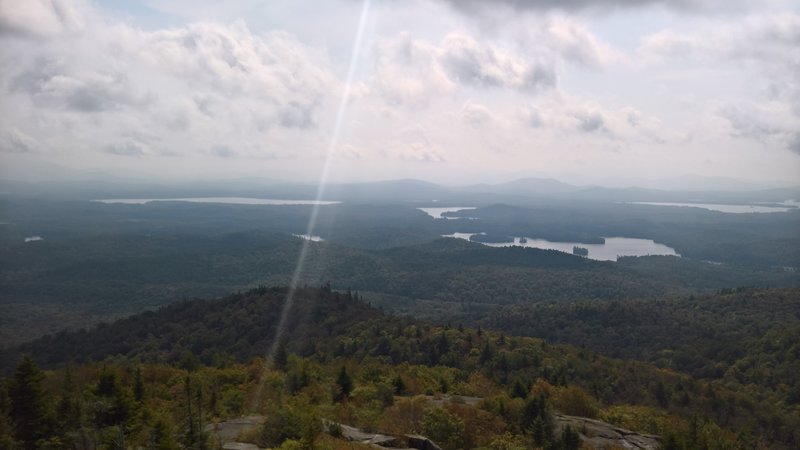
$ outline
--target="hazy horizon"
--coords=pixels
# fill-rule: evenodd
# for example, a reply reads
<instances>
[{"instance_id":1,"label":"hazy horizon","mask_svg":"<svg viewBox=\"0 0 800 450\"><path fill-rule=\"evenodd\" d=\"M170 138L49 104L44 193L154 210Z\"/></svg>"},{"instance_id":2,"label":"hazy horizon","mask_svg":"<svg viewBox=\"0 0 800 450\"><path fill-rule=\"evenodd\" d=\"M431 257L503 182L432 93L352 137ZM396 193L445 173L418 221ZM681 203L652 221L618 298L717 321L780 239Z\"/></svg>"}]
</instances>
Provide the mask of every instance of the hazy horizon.
<instances>
[{"instance_id":1,"label":"hazy horizon","mask_svg":"<svg viewBox=\"0 0 800 450\"><path fill-rule=\"evenodd\" d=\"M796 183L762 182L738 178L718 176L705 176L694 174L683 174L670 177L651 179L628 177L613 179L604 178L586 179L568 176L561 178L542 173L528 173L522 172L509 174L485 174L481 178L461 181L430 179L419 177L334 179L328 179L326 183L332 185L387 183L408 181L429 183L449 188L457 188L483 185L494 186L532 180L545 182L549 181L575 187L597 187L617 189L638 188L672 191L721 191L740 192L774 189L800 189L800 180ZM191 186L205 183L216 184L221 183L263 185L275 184L282 185L317 186L320 180L315 178L301 179L290 177L249 175L235 176L218 173L210 173L191 175L180 177L155 176L142 173L117 173L101 170L81 170L53 164L40 165L21 176L6 172L0 174L0 181L39 183L90 183L94 182L109 183L117 182L135 185L168 186Z\"/></svg>"}]
</instances>

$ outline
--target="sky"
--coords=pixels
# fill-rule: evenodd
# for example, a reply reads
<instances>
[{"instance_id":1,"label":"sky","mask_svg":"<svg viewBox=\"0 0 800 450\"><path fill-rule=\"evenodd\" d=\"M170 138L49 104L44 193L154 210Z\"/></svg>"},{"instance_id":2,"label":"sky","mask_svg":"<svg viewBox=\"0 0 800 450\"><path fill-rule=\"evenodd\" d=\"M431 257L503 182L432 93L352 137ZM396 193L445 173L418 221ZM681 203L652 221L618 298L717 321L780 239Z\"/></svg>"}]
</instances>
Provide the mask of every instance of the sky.
<instances>
[{"instance_id":1,"label":"sky","mask_svg":"<svg viewBox=\"0 0 800 450\"><path fill-rule=\"evenodd\" d=\"M220 2L189 0L0 0L0 177L30 180L48 179L60 172L174 180L193 180L256 177L307 182L414 178L450 184L505 181L528 176L555 178L572 183L623 186L690 175L737 178L761 186L800 185L800 2L784 0L493 0L235 0Z\"/></svg>"}]
</instances>

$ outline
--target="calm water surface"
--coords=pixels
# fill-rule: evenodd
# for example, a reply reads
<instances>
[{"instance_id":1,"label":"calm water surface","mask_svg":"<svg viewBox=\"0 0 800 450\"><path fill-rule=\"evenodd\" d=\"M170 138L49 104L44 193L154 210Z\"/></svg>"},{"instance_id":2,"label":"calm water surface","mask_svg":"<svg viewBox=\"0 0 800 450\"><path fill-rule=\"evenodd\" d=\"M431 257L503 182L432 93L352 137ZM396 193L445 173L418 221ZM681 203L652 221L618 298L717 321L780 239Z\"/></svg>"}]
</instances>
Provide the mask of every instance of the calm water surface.
<instances>
[{"instance_id":1,"label":"calm water surface","mask_svg":"<svg viewBox=\"0 0 800 450\"><path fill-rule=\"evenodd\" d=\"M321 242L325 240L320 236L316 235L300 234L293 234L293 236L306 240L308 240L314 242Z\"/></svg>"},{"instance_id":2,"label":"calm water surface","mask_svg":"<svg viewBox=\"0 0 800 450\"><path fill-rule=\"evenodd\" d=\"M616 261L619 256L627 256L667 255L680 256L673 248L657 243L652 240L632 238L612 237L607 237L604 244L586 244L574 242L552 242L547 240L527 238L527 242L520 244L520 238L514 238L514 243L485 243L484 245L495 247L501 247L518 246L530 248L549 249L556 250L571 254L574 246L585 248L589 251L588 258L603 261ZM456 233L443 236L469 240L474 233Z\"/></svg>"},{"instance_id":3,"label":"calm water surface","mask_svg":"<svg viewBox=\"0 0 800 450\"><path fill-rule=\"evenodd\" d=\"M161 201L164 202L181 202L204 203L238 204L247 205L328 205L341 203L337 201L303 200L273 199L247 198L242 197L197 197L193 198L163 198L133 199L102 199L93 201L109 204L115 203L120 204L142 204Z\"/></svg>"},{"instance_id":4,"label":"calm water surface","mask_svg":"<svg viewBox=\"0 0 800 450\"><path fill-rule=\"evenodd\" d=\"M473 210L477 207L427 207L425 208L416 208L426 213L432 217L436 219L458 219L451 217L443 216L443 213L459 211L464 210Z\"/></svg>"},{"instance_id":5,"label":"calm water surface","mask_svg":"<svg viewBox=\"0 0 800 450\"><path fill-rule=\"evenodd\" d=\"M727 213L734 213L738 214L745 213L766 213L785 212L797 209L797 206L792 206L791 202L784 202L787 206L742 205L730 204L689 203L650 202L631 202L631 204L661 206L684 207L692 207Z\"/></svg>"}]
</instances>

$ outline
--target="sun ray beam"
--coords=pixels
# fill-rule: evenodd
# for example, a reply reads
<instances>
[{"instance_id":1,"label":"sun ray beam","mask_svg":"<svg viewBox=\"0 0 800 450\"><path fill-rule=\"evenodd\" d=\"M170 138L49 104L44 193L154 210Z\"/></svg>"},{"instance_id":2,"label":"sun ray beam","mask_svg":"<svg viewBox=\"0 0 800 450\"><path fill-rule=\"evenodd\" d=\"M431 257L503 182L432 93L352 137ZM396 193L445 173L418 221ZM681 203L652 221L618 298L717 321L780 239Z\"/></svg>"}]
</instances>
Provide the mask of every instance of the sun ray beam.
<instances>
[{"instance_id":1,"label":"sun ray beam","mask_svg":"<svg viewBox=\"0 0 800 450\"><path fill-rule=\"evenodd\" d=\"M313 235L319 213L320 202L324 196L332 163L336 153L340 137L347 115L351 91L359 61L370 7L370 0L364 0L361 10L358 27L348 68L347 76L338 107L334 124L317 186L316 201L313 205L306 230L306 236ZM311 241L310 239L304 239L292 277L287 295L281 310L280 316L270 348L266 355L265 363L267 366L271 365L275 354L283 338L287 322L294 304L296 291L301 278ZM257 394L253 397L255 401L260 402L260 393L263 388L263 383L260 383Z\"/></svg>"}]
</instances>

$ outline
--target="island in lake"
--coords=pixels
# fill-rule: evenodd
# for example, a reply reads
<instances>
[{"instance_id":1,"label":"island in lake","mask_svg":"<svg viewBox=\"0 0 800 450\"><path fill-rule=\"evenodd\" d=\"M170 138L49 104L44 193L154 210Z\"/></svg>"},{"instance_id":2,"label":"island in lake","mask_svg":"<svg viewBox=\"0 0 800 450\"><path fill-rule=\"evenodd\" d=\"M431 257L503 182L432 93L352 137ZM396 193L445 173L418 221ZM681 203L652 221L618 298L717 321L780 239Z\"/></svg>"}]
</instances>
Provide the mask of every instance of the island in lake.
<instances>
[{"instance_id":1,"label":"island in lake","mask_svg":"<svg viewBox=\"0 0 800 450\"><path fill-rule=\"evenodd\" d=\"M588 249L584 247L574 246L572 250L572 254L575 255L586 257L588 257L589 253Z\"/></svg>"}]
</instances>

